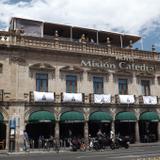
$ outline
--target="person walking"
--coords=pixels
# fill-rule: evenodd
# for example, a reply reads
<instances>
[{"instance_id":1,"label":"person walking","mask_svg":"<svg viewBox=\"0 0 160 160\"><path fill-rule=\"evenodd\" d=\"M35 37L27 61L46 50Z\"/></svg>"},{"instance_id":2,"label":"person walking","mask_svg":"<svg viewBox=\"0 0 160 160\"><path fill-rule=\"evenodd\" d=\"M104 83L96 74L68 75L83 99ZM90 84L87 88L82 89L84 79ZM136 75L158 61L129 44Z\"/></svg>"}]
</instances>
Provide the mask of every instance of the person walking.
<instances>
[{"instance_id":1,"label":"person walking","mask_svg":"<svg viewBox=\"0 0 160 160\"><path fill-rule=\"evenodd\" d=\"M23 133L24 145L24 151L29 151L30 146L29 145L29 139L28 134L25 129Z\"/></svg>"}]
</instances>

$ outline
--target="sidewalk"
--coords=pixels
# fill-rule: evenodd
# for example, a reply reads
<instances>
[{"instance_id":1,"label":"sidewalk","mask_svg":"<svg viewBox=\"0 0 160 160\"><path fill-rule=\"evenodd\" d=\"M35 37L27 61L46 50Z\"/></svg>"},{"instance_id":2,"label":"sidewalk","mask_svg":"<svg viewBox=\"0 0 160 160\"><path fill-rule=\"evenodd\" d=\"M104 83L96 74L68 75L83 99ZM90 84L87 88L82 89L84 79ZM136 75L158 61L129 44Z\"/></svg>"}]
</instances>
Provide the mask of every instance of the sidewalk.
<instances>
[{"instance_id":1,"label":"sidewalk","mask_svg":"<svg viewBox=\"0 0 160 160\"><path fill-rule=\"evenodd\" d=\"M26 154L35 154L40 153L41 155L41 153L45 154L50 153L56 153L56 151L52 149L48 150L50 151L45 150L33 149L32 149L28 152L23 151L17 152L9 152L6 150L0 150L0 155L5 155L3 154L8 155L15 155L20 154L18 155L23 154L21 155ZM145 147L145 146L147 147L152 146L150 147L155 146L160 146L160 142L156 142L152 143L140 143L130 144L130 147ZM65 152L72 152L69 148L65 148L64 150L63 148L59 151L60 153Z\"/></svg>"},{"instance_id":2,"label":"sidewalk","mask_svg":"<svg viewBox=\"0 0 160 160\"><path fill-rule=\"evenodd\" d=\"M130 147L139 147L152 146L160 146L160 142L155 142L151 143L138 143L130 144Z\"/></svg>"}]
</instances>

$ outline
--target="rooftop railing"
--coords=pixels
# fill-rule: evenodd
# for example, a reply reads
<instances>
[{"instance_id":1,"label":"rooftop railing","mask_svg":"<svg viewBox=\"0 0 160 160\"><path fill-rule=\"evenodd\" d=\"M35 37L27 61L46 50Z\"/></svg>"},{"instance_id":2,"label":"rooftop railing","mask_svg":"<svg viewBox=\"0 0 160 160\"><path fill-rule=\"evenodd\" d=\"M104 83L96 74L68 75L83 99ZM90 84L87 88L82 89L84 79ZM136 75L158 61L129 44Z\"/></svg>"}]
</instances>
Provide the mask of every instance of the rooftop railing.
<instances>
[{"instance_id":1,"label":"rooftop railing","mask_svg":"<svg viewBox=\"0 0 160 160\"><path fill-rule=\"evenodd\" d=\"M18 35L18 34L1 31L0 34L0 44L17 46L28 47L40 49L57 50L66 52L66 54L72 52L75 54L81 54L98 55L105 56L118 57L116 56L123 57L128 57L128 58L132 57L135 59L141 59L153 61L159 61L159 57L157 52L153 52L138 50L133 49L129 48L109 47L108 48L106 43L106 45L91 43L83 43L73 40L69 39L67 40L66 38L64 39L60 37L56 38L52 37L34 37Z\"/></svg>"}]
</instances>

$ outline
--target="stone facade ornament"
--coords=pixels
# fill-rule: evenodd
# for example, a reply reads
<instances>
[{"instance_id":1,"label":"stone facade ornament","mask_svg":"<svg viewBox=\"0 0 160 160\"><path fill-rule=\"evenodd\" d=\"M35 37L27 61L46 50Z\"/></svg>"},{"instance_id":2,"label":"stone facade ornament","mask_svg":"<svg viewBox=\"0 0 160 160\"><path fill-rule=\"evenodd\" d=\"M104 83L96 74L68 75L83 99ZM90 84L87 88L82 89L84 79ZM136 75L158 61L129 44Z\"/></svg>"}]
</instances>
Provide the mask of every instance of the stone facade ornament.
<instances>
[{"instance_id":1,"label":"stone facade ornament","mask_svg":"<svg viewBox=\"0 0 160 160\"><path fill-rule=\"evenodd\" d=\"M24 65L26 65L26 60L24 58L17 56L13 56L10 58L10 62L13 63Z\"/></svg>"}]
</instances>

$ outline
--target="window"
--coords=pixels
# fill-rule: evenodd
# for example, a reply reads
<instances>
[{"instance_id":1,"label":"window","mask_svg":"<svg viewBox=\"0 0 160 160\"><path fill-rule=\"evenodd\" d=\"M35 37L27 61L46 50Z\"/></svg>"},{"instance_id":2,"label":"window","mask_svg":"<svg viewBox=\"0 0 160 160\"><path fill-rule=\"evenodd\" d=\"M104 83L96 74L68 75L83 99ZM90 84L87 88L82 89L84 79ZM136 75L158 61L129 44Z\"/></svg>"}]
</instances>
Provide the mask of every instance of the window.
<instances>
[{"instance_id":1,"label":"window","mask_svg":"<svg viewBox=\"0 0 160 160\"><path fill-rule=\"evenodd\" d=\"M128 84L127 79L119 79L118 82L119 90L119 94L122 95L127 95L128 93Z\"/></svg>"},{"instance_id":2,"label":"window","mask_svg":"<svg viewBox=\"0 0 160 160\"><path fill-rule=\"evenodd\" d=\"M69 75L67 75L66 78L66 92L69 93L76 93L77 91L77 76Z\"/></svg>"},{"instance_id":3,"label":"window","mask_svg":"<svg viewBox=\"0 0 160 160\"><path fill-rule=\"evenodd\" d=\"M3 64L0 64L0 73L4 72L3 71Z\"/></svg>"},{"instance_id":4,"label":"window","mask_svg":"<svg viewBox=\"0 0 160 160\"><path fill-rule=\"evenodd\" d=\"M103 94L104 93L103 84L103 77L93 77L93 86L94 94Z\"/></svg>"},{"instance_id":5,"label":"window","mask_svg":"<svg viewBox=\"0 0 160 160\"><path fill-rule=\"evenodd\" d=\"M150 81L148 80L143 80L142 79L141 84L142 95L147 96L151 95L150 94Z\"/></svg>"},{"instance_id":6,"label":"window","mask_svg":"<svg viewBox=\"0 0 160 160\"><path fill-rule=\"evenodd\" d=\"M38 73L36 75L36 91L47 92L48 90L48 74Z\"/></svg>"}]
</instances>

